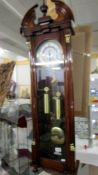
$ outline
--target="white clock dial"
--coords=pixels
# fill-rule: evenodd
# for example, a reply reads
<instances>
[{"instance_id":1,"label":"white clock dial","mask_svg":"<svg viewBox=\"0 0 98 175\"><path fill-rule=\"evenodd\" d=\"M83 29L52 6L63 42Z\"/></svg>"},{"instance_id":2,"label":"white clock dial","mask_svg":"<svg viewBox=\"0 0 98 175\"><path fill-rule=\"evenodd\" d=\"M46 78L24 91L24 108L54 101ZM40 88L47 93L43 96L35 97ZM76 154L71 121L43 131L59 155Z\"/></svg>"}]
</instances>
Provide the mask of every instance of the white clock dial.
<instances>
[{"instance_id":1,"label":"white clock dial","mask_svg":"<svg viewBox=\"0 0 98 175\"><path fill-rule=\"evenodd\" d=\"M64 56L63 51L60 44L58 44L60 43L54 40L49 40L44 42L40 45L40 46L37 51L37 56L36 54L37 60L37 62L43 62L51 64L52 63L57 63L57 62L59 63L63 61L64 60Z\"/></svg>"}]
</instances>

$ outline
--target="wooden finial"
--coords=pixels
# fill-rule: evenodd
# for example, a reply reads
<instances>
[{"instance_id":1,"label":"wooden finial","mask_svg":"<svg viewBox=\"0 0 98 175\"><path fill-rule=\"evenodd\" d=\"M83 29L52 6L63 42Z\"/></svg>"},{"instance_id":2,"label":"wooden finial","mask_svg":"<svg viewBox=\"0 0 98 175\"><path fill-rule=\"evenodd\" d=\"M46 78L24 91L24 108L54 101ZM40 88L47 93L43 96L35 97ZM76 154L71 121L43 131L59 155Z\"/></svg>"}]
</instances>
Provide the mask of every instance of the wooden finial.
<instances>
[{"instance_id":1,"label":"wooden finial","mask_svg":"<svg viewBox=\"0 0 98 175\"><path fill-rule=\"evenodd\" d=\"M45 2L45 0L43 0L43 4L40 8L43 14L43 16L46 16L48 8L48 7Z\"/></svg>"}]
</instances>

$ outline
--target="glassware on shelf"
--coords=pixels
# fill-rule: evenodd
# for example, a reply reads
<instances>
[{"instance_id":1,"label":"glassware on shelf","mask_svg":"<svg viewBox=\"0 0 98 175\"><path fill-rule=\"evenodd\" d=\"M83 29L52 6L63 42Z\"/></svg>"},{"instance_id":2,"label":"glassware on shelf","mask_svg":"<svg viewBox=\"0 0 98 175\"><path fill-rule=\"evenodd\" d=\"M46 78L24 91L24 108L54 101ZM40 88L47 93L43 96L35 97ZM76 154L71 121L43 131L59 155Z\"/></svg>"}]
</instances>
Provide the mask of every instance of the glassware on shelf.
<instances>
[{"instance_id":1,"label":"glassware on shelf","mask_svg":"<svg viewBox=\"0 0 98 175\"><path fill-rule=\"evenodd\" d=\"M98 104L94 103L96 104L93 104L89 105L88 109L89 111L89 119L88 117L89 121L88 120L89 124L88 122L89 126L88 124L89 127L89 146L94 146L94 141L98 139Z\"/></svg>"}]
</instances>

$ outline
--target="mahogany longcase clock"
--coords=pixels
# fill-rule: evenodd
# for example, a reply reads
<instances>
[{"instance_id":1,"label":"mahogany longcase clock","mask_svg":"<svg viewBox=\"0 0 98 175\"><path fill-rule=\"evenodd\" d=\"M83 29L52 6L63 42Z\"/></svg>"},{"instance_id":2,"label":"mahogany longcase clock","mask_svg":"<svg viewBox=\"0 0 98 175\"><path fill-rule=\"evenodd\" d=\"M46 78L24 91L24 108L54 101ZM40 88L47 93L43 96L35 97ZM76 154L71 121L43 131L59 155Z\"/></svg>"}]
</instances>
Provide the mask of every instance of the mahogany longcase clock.
<instances>
[{"instance_id":1,"label":"mahogany longcase clock","mask_svg":"<svg viewBox=\"0 0 98 175\"><path fill-rule=\"evenodd\" d=\"M72 21L74 18L71 10L66 4L59 0L52 0L55 4L57 14L57 18L54 20L49 16L47 16L47 6L44 1L40 9L44 15L37 20L36 14L35 12L38 5L33 6L26 14L23 19L21 26L21 34L25 37L30 49L31 57L30 61L31 69L31 89L32 109L33 131L32 156L32 165L39 166L63 172L64 171L68 172L72 174L76 174L76 165L74 152L75 150L74 127L74 107L73 88L72 67L71 42L71 37L74 33L72 26Z\"/></svg>"}]
</instances>

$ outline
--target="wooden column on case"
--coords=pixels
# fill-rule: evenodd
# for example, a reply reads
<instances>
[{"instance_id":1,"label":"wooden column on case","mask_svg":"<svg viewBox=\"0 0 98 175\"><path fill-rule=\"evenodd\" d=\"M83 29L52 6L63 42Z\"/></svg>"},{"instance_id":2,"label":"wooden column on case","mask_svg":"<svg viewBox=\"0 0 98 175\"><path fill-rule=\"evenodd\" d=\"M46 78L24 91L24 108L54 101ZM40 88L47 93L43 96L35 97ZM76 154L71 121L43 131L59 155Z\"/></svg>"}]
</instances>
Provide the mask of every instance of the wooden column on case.
<instances>
[{"instance_id":1,"label":"wooden column on case","mask_svg":"<svg viewBox=\"0 0 98 175\"><path fill-rule=\"evenodd\" d=\"M75 106L75 115L80 116L84 116L82 117L88 116L88 111L89 93L89 88L90 64L91 45L92 36L91 35L91 26L80 26L75 29L76 33L75 37L74 35L72 40L73 56L73 67L74 71L73 71L74 89L74 95L75 102L74 100Z\"/></svg>"},{"instance_id":2,"label":"wooden column on case","mask_svg":"<svg viewBox=\"0 0 98 175\"><path fill-rule=\"evenodd\" d=\"M97 166L89 165L89 175L98 175L98 167Z\"/></svg>"}]
</instances>

